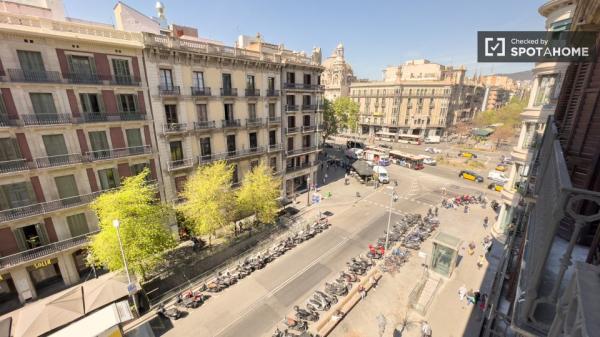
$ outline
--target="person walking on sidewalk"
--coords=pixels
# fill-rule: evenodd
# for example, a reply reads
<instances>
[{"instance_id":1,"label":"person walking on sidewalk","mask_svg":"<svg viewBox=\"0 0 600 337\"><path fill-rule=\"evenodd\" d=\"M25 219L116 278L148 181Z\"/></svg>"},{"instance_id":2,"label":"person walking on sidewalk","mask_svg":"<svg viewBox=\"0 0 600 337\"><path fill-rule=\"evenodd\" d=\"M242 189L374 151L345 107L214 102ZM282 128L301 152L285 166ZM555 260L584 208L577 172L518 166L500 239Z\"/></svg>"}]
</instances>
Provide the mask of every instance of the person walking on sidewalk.
<instances>
[{"instance_id":1,"label":"person walking on sidewalk","mask_svg":"<svg viewBox=\"0 0 600 337\"><path fill-rule=\"evenodd\" d=\"M486 229L487 228L489 219L487 215L484 219L483 224L484 229Z\"/></svg>"},{"instance_id":2,"label":"person walking on sidewalk","mask_svg":"<svg viewBox=\"0 0 600 337\"><path fill-rule=\"evenodd\" d=\"M485 259L484 255L480 255L478 260L477 262L477 266L479 270L480 270L484 263Z\"/></svg>"},{"instance_id":3,"label":"person walking on sidewalk","mask_svg":"<svg viewBox=\"0 0 600 337\"><path fill-rule=\"evenodd\" d=\"M438 209L437 205L434 209L434 213L437 218L438 215Z\"/></svg>"},{"instance_id":4,"label":"person walking on sidewalk","mask_svg":"<svg viewBox=\"0 0 600 337\"><path fill-rule=\"evenodd\" d=\"M424 337L431 337L432 333L432 330L430 326L427 321L422 321L421 328L421 336Z\"/></svg>"}]
</instances>

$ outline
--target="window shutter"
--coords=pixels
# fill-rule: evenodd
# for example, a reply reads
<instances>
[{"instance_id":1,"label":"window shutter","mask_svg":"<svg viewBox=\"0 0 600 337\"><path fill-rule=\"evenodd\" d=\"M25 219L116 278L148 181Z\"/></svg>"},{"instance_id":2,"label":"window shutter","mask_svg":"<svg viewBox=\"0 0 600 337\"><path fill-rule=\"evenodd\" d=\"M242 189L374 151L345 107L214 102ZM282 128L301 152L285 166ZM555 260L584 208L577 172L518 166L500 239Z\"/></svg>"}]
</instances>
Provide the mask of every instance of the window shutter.
<instances>
[{"instance_id":1,"label":"window shutter","mask_svg":"<svg viewBox=\"0 0 600 337\"><path fill-rule=\"evenodd\" d=\"M37 223L39 224L35 224L35 227L37 232L39 236L41 245L45 245L49 243L49 241L47 233L45 228L43 224Z\"/></svg>"},{"instance_id":2,"label":"window shutter","mask_svg":"<svg viewBox=\"0 0 600 337\"><path fill-rule=\"evenodd\" d=\"M13 233L17 243L17 245L20 251L24 251L28 249L27 243L23 232L21 228L18 228L13 231Z\"/></svg>"}]
</instances>

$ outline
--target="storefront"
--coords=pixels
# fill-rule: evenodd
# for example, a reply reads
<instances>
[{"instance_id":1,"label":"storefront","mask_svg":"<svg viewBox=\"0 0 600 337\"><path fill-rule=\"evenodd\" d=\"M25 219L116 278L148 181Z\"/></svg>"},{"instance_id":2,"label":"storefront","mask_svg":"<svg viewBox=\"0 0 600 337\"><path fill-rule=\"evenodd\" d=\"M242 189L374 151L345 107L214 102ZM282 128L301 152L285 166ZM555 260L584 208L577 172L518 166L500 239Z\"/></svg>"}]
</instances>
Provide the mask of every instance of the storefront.
<instances>
[{"instance_id":1,"label":"storefront","mask_svg":"<svg viewBox=\"0 0 600 337\"><path fill-rule=\"evenodd\" d=\"M62 288L66 287L56 258L52 258L50 259L40 260L29 266L26 269L37 292L38 296L43 296L48 293L53 293Z\"/></svg>"},{"instance_id":2,"label":"storefront","mask_svg":"<svg viewBox=\"0 0 600 337\"><path fill-rule=\"evenodd\" d=\"M15 287L14 282L9 272L4 274L0 274L0 313L9 311L13 310L19 306L20 302L19 303L18 293Z\"/></svg>"}]
</instances>

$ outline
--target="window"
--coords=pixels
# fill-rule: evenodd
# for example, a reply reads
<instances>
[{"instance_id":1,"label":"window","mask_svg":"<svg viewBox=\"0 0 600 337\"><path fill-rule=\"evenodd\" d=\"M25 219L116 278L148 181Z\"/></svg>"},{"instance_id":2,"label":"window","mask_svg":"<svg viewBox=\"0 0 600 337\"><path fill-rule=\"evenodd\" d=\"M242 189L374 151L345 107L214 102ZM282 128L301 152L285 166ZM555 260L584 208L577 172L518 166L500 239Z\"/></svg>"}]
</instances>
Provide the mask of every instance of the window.
<instances>
[{"instance_id":1,"label":"window","mask_svg":"<svg viewBox=\"0 0 600 337\"><path fill-rule=\"evenodd\" d=\"M250 163L250 171L254 170L254 168L258 167L259 163L259 161L257 160L252 160Z\"/></svg>"},{"instance_id":2,"label":"window","mask_svg":"<svg viewBox=\"0 0 600 337\"><path fill-rule=\"evenodd\" d=\"M170 148L171 160L171 161L175 162L179 162L183 161L183 154L182 141L174 141L169 143Z\"/></svg>"},{"instance_id":3,"label":"window","mask_svg":"<svg viewBox=\"0 0 600 337\"><path fill-rule=\"evenodd\" d=\"M197 72L197 71L192 73L192 80L194 88L199 89L203 89L204 87L204 79L203 72Z\"/></svg>"},{"instance_id":4,"label":"window","mask_svg":"<svg viewBox=\"0 0 600 337\"><path fill-rule=\"evenodd\" d=\"M272 92L275 90L275 78L273 77L268 77L267 81L268 89L271 93Z\"/></svg>"},{"instance_id":5,"label":"window","mask_svg":"<svg viewBox=\"0 0 600 337\"><path fill-rule=\"evenodd\" d=\"M303 95L303 105L310 105L311 103L311 96L309 95Z\"/></svg>"},{"instance_id":6,"label":"window","mask_svg":"<svg viewBox=\"0 0 600 337\"><path fill-rule=\"evenodd\" d=\"M237 164L233 164L233 170L232 179L232 183L235 184L239 183L239 172L238 166Z\"/></svg>"},{"instance_id":7,"label":"window","mask_svg":"<svg viewBox=\"0 0 600 337\"><path fill-rule=\"evenodd\" d=\"M251 120L255 120L257 119L256 112L256 104L254 103L249 103L248 106L248 111L249 119Z\"/></svg>"},{"instance_id":8,"label":"window","mask_svg":"<svg viewBox=\"0 0 600 337\"><path fill-rule=\"evenodd\" d=\"M130 170L132 175L135 176L139 174L145 170L143 169L149 168L149 164L147 163L137 163L139 164L134 164L130 166ZM151 175L149 173L146 178L147 181L152 179Z\"/></svg>"},{"instance_id":9,"label":"window","mask_svg":"<svg viewBox=\"0 0 600 337\"><path fill-rule=\"evenodd\" d=\"M118 95L117 96L117 100L119 112L124 113L136 113L137 111L137 96L132 94L120 94Z\"/></svg>"},{"instance_id":10,"label":"window","mask_svg":"<svg viewBox=\"0 0 600 337\"><path fill-rule=\"evenodd\" d=\"M226 91L230 92L232 87L231 74L227 74L225 73L223 74L222 75L222 81L223 89Z\"/></svg>"},{"instance_id":11,"label":"window","mask_svg":"<svg viewBox=\"0 0 600 337\"><path fill-rule=\"evenodd\" d=\"M294 128L296 127L295 120L295 116L288 116L288 128Z\"/></svg>"},{"instance_id":12,"label":"window","mask_svg":"<svg viewBox=\"0 0 600 337\"><path fill-rule=\"evenodd\" d=\"M20 65L22 70L24 74L25 79L35 79L41 76L45 76L45 69L41 53L34 51L26 51L18 50L17 53Z\"/></svg>"},{"instance_id":13,"label":"window","mask_svg":"<svg viewBox=\"0 0 600 337\"><path fill-rule=\"evenodd\" d=\"M306 148L311 146L311 139L310 135L306 135L302 137L303 141L303 147Z\"/></svg>"},{"instance_id":14,"label":"window","mask_svg":"<svg viewBox=\"0 0 600 337\"><path fill-rule=\"evenodd\" d=\"M559 90L556 90L559 74L551 74L549 75L542 75L538 77L538 89L536 93L534 101L534 105L537 106L543 105L555 102L557 96L556 92Z\"/></svg>"},{"instance_id":15,"label":"window","mask_svg":"<svg viewBox=\"0 0 600 337\"><path fill-rule=\"evenodd\" d=\"M21 159L22 157L16 139L12 138L0 138L0 162L4 162ZM11 163L3 163L9 166L0 164L0 169L9 168Z\"/></svg>"},{"instance_id":16,"label":"window","mask_svg":"<svg viewBox=\"0 0 600 337\"><path fill-rule=\"evenodd\" d=\"M49 119L55 119L57 114L56 108L54 102L53 97L51 93L30 93L30 97L32 104L34 113L35 113L38 120L42 119L43 120L45 116Z\"/></svg>"},{"instance_id":17,"label":"window","mask_svg":"<svg viewBox=\"0 0 600 337\"><path fill-rule=\"evenodd\" d=\"M198 117L198 121L201 123L203 123L208 122L207 107L207 105L205 104L197 104L196 107Z\"/></svg>"},{"instance_id":18,"label":"window","mask_svg":"<svg viewBox=\"0 0 600 337\"><path fill-rule=\"evenodd\" d=\"M84 213L80 213L66 217L71 237L75 237L87 234L89 230L86 218Z\"/></svg>"},{"instance_id":19,"label":"window","mask_svg":"<svg viewBox=\"0 0 600 337\"><path fill-rule=\"evenodd\" d=\"M68 55L68 61L69 69L72 74L75 75L75 79L84 81L89 80L95 79L96 70L94 60L92 57L86 56L72 55Z\"/></svg>"},{"instance_id":20,"label":"window","mask_svg":"<svg viewBox=\"0 0 600 337\"><path fill-rule=\"evenodd\" d=\"M304 74L304 79L303 83L306 84L311 84L312 80L311 82L311 74Z\"/></svg>"},{"instance_id":21,"label":"window","mask_svg":"<svg viewBox=\"0 0 600 337\"><path fill-rule=\"evenodd\" d=\"M8 114L4 100L4 99L1 93L0 94L0 119L2 119L2 121L8 120Z\"/></svg>"},{"instance_id":22,"label":"window","mask_svg":"<svg viewBox=\"0 0 600 337\"><path fill-rule=\"evenodd\" d=\"M290 151L294 150L294 141L293 137L289 137L287 140L287 150Z\"/></svg>"},{"instance_id":23,"label":"window","mask_svg":"<svg viewBox=\"0 0 600 337\"><path fill-rule=\"evenodd\" d=\"M117 169L111 168L108 169L98 170L98 174L100 182L100 186L102 190L106 190L115 188L119 186L120 184L120 180L116 170Z\"/></svg>"},{"instance_id":24,"label":"window","mask_svg":"<svg viewBox=\"0 0 600 337\"><path fill-rule=\"evenodd\" d=\"M228 104L224 104L224 108L225 118L226 121L232 121L234 120L233 109L233 104L227 103Z\"/></svg>"},{"instance_id":25,"label":"window","mask_svg":"<svg viewBox=\"0 0 600 337\"><path fill-rule=\"evenodd\" d=\"M74 175L65 175L67 176L62 176L54 178L59 197L62 201L63 204L78 202L80 201L78 188L75 179Z\"/></svg>"},{"instance_id":26,"label":"window","mask_svg":"<svg viewBox=\"0 0 600 337\"><path fill-rule=\"evenodd\" d=\"M169 90L174 90L173 82L172 73L171 69L161 69L159 70L160 80L160 85L162 89Z\"/></svg>"},{"instance_id":27,"label":"window","mask_svg":"<svg viewBox=\"0 0 600 337\"><path fill-rule=\"evenodd\" d=\"M272 169L274 173L275 172L277 171L277 157L271 157L270 160L269 165Z\"/></svg>"},{"instance_id":28,"label":"window","mask_svg":"<svg viewBox=\"0 0 600 337\"><path fill-rule=\"evenodd\" d=\"M269 103L268 108L269 118L273 119L274 118L276 117L276 107L275 103Z\"/></svg>"},{"instance_id":29,"label":"window","mask_svg":"<svg viewBox=\"0 0 600 337\"><path fill-rule=\"evenodd\" d=\"M143 145L141 132L139 128L134 128L136 129L125 129L127 141L130 153L142 153L143 151Z\"/></svg>"},{"instance_id":30,"label":"window","mask_svg":"<svg viewBox=\"0 0 600 337\"><path fill-rule=\"evenodd\" d=\"M49 163L52 164L68 163L69 160L68 151L64 138L63 134L56 135L43 135L42 138L46 151L48 158Z\"/></svg>"},{"instance_id":31,"label":"window","mask_svg":"<svg viewBox=\"0 0 600 337\"><path fill-rule=\"evenodd\" d=\"M112 59L113 72L114 74L116 84L131 84L133 80L131 76L129 65L129 61L125 59Z\"/></svg>"},{"instance_id":32,"label":"window","mask_svg":"<svg viewBox=\"0 0 600 337\"><path fill-rule=\"evenodd\" d=\"M291 106L295 105L295 95L287 95L286 97L286 101L287 105Z\"/></svg>"},{"instance_id":33,"label":"window","mask_svg":"<svg viewBox=\"0 0 600 337\"><path fill-rule=\"evenodd\" d=\"M270 130L269 133L269 145L276 145L276 130Z\"/></svg>"},{"instance_id":34,"label":"window","mask_svg":"<svg viewBox=\"0 0 600 337\"><path fill-rule=\"evenodd\" d=\"M246 89L253 90L255 89L255 76L253 75L247 75L246 78Z\"/></svg>"},{"instance_id":35,"label":"window","mask_svg":"<svg viewBox=\"0 0 600 337\"><path fill-rule=\"evenodd\" d=\"M295 73L293 72L287 72L286 75L286 82L291 84L295 83Z\"/></svg>"},{"instance_id":36,"label":"window","mask_svg":"<svg viewBox=\"0 0 600 337\"><path fill-rule=\"evenodd\" d=\"M100 114L102 110L101 105L101 101L98 94L88 93L79 93L82 109L85 114L96 115Z\"/></svg>"},{"instance_id":37,"label":"window","mask_svg":"<svg viewBox=\"0 0 600 337\"><path fill-rule=\"evenodd\" d=\"M303 118L303 126L310 126L311 124L311 120L310 115L304 115Z\"/></svg>"},{"instance_id":38,"label":"window","mask_svg":"<svg viewBox=\"0 0 600 337\"><path fill-rule=\"evenodd\" d=\"M177 112L177 105L173 105L169 104L171 105L164 105L165 111L165 113L166 123L170 125L173 124L179 124Z\"/></svg>"},{"instance_id":39,"label":"window","mask_svg":"<svg viewBox=\"0 0 600 337\"><path fill-rule=\"evenodd\" d=\"M256 132L253 132L249 133L249 145L251 150L253 149L257 149L258 146L257 141L257 134Z\"/></svg>"},{"instance_id":40,"label":"window","mask_svg":"<svg viewBox=\"0 0 600 337\"><path fill-rule=\"evenodd\" d=\"M200 144L201 156L203 157L207 157L211 156L212 152L211 151L210 137L204 137L200 139Z\"/></svg>"},{"instance_id":41,"label":"window","mask_svg":"<svg viewBox=\"0 0 600 337\"><path fill-rule=\"evenodd\" d=\"M16 241L18 245L21 250L26 250L35 248L49 243L47 232L42 224L32 224L34 225L29 225L18 228L14 231Z\"/></svg>"},{"instance_id":42,"label":"window","mask_svg":"<svg viewBox=\"0 0 600 337\"><path fill-rule=\"evenodd\" d=\"M16 183L4 185L0 186L0 209L3 210L26 206L31 204L36 203L36 198L32 186L30 182L19 182L21 183Z\"/></svg>"},{"instance_id":43,"label":"window","mask_svg":"<svg viewBox=\"0 0 600 337\"><path fill-rule=\"evenodd\" d=\"M93 155L95 159L102 158L106 158L110 156L110 149L108 141L106 135L106 131L93 131L89 133L89 137Z\"/></svg>"},{"instance_id":44,"label":"window","mask_svg":"<svg viewBox=\"0 0 600 337\"><path fill-rule=\"evenodd\" d=\"M227 140L227 150L229 153L230 154L235 154L236 150L236 139L235 135L227 135L226 142Z\"/></svg>"}]
</instances>

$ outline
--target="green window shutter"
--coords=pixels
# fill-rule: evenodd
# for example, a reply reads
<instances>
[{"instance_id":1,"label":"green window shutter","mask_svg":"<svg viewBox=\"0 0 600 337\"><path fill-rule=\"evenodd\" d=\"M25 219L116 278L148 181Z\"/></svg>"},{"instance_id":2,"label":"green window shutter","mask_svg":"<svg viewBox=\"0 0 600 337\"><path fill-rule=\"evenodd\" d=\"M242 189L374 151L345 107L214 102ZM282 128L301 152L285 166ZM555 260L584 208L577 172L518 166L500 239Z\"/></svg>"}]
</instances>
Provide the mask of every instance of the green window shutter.
<instances>
[{"instance_id":1,"label":"green window shutter","mask_svg":"<svg viewBox=\"0 0 600 337\"><path fill-rule=\"evenodd\" d=\"M49 243L50 243L44 224L41 224L39 223L35 225L35 227L39 237L41 245L45 245Z\"/></svg>"},{"instance_id":2,"label":"green window shutter","mask_svg":"<svg viewBox=\"0 0 600 337\"><path fill-rule=\"evenodd\" d=\"M21 228L18 228L13 231L13 233L18 247L20 251L24 251L28 249L28 247L25 236Z\"/></svg>"},{"instance_id":3,"label":"green window shutter","mask_svg":"<svg viewBox=\"0 0 600 337\"><path fill-rule=\"evenodd\" d=\"M84 213L76 214L75 215L67 216L67 221L71 237L75 237L83 235L89 233L89 229L86 218Z\"/></svg>"}]
</instances>

